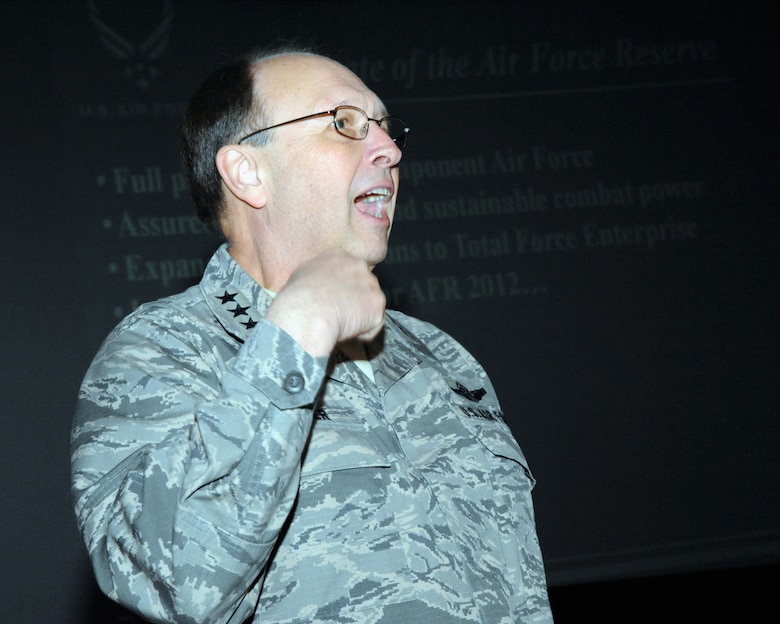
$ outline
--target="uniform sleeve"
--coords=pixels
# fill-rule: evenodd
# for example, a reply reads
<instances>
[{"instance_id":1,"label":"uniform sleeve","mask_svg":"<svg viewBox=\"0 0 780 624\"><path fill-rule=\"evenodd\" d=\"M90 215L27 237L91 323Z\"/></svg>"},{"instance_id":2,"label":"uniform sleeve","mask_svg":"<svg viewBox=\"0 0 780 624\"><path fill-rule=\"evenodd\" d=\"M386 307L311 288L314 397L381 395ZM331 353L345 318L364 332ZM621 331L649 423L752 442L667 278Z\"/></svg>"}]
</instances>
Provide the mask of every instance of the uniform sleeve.
<instances>
[{"instance_id":1,"label":"uniform sleeve","mask_svg":"<svg viewBox=\"0 0 780 624\"><path fill-rule=\"evenodd\" d=\"M225 361L202 329L179 318L177 323L147 317L125 323L107 339L82 382L72 435L72 485L78 523L84 537L100 587L107 595L154 622L240 622L253 611L266 564L297 495L301 457L311 426L311 408L325 375L326 358L311 358L288 334L262 320L235 356Z\"/></svg>"}]
</instances>

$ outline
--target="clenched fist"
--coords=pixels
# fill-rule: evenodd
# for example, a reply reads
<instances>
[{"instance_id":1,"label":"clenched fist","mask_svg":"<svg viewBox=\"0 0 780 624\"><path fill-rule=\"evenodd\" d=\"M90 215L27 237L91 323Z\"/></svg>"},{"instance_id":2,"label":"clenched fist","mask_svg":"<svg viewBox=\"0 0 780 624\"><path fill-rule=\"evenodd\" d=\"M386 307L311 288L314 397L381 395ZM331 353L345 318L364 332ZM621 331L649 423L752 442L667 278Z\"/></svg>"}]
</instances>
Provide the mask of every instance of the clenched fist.
<instances>
[{"instance_id":1,"label":"clenched fist","mask_svg":"<svg viewBox=\"0 0 780 624\"><path fill-rule=\"evenodd\" d=\"M329 355L336 343L353 338L371 340L383 327L386 299L377 279L365 262L340 250L330 250L323 253L298 267L277 295L264 317L287 332L305 349L313 356Z\"/></svg>"}]
</instances>

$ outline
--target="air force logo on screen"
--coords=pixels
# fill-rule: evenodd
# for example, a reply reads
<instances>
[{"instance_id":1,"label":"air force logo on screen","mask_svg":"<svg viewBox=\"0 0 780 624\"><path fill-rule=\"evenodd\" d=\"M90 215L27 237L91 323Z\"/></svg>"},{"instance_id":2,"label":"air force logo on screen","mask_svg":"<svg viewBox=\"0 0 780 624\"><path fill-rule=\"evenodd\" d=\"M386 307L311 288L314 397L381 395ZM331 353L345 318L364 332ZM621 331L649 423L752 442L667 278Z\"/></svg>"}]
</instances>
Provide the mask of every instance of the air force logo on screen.
<instances>
[{"instance_id":1,"label":"air force logo on screen","mask_svg":"<svg viewBox=\"0 0 780 624\"><path fill-rule=\"evenodd\" d=\"M165 0L159 4L159 13L152 13L153 18L142 29L143 35L128 35L121 27L124 20L116 20L116 14L133 10L138 15L137 5L123 2L97 3L93 0L87 0L88 17L94 26L103 46L109 54L120 61L121 70L126 79L141 90L146 90L160 74L158 62L168 48L173 17L173 7L170 0Z\"/></svg>"}]
</instances>

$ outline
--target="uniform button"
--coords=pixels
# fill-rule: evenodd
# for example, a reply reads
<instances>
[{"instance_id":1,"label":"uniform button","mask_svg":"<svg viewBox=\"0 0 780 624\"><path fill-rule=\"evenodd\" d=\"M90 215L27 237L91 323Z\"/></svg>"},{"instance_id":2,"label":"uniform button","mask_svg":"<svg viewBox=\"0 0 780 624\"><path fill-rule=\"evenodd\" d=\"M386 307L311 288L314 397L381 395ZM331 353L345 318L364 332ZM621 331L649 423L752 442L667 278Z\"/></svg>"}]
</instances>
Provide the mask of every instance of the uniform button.
<instances>
[{"instance_id":1,"label":"uniform button","mask_svg":"<svg viewBox=\"0 0 780 624\"><path fill-rule=\"evenodd\" d=\"M304 386L304 379L302 374L296 371L288 374L285 378L283 386L288 393L295 394L303 390Z\"/></svg>"}]
</instances>

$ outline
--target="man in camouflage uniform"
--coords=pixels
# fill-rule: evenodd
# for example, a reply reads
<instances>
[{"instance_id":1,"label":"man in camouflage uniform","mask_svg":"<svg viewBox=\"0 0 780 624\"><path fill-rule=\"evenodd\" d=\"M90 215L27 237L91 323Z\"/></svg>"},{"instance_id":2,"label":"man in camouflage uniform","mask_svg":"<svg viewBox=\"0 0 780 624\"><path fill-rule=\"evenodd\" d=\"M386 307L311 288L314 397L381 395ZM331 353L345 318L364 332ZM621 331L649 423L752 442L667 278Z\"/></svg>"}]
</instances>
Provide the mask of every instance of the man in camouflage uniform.
<instances>
[{"instance_id":1,"label":"man in camouflage uniform","mask_svg":"<svg viewBox=\"0 0 780 624\"><path fill-rule=\"evenodd\" d=\"M151 621L398 624L539 623L551 620L531 501L533 477L504 420L492 386L483 369L456 341L431 325L384 308L386 301L371 269L385 257L398 186L398 165L407 130L400 120L388 118L380 100L350 70L323 56L287 50L252 57L216 72L193 98L185 118L185 161L200 217L221 229L227 241L213 256L198 287L138 308L106 339L82 383L72 436L73 486L77 515L101 589L112 598Z\"/></svg>"}]
</instances>

